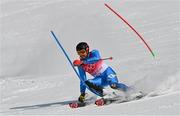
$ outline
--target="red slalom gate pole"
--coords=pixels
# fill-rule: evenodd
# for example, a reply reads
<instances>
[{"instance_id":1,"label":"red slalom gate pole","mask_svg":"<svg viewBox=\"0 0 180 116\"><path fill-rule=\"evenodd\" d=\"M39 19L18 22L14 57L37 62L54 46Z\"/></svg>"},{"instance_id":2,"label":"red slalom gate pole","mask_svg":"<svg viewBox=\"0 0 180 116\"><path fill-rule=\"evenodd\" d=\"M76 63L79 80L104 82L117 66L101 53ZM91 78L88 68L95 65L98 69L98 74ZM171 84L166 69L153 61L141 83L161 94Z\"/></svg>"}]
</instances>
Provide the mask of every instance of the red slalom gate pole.
<instances>
[{"instance_id":1,"label":"red slalom gate pole","mask_svg":"<svg viewBox=\"0 0 180 116\"><path fill-rule=\"evenodd\" d=\"M152 50L143 38L136 30L133 26L128 23L127 20L126 20L119 14L109 6L110 5L105 4L106 7L115 14L122 20L123 20L123 22L127 24L136 34L143 42L151 53L154 58L155 56L155 55Z\"/></svg>"}]
</instances>

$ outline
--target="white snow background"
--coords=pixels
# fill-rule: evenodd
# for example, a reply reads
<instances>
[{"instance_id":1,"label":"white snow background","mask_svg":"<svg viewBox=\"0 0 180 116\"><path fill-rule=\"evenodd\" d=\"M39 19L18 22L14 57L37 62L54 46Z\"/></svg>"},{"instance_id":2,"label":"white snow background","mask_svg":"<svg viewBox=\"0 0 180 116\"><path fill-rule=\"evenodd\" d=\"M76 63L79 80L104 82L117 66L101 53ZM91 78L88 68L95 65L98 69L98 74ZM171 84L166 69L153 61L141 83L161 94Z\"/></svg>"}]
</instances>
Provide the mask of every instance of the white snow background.
<instances>
[{"instance_id":1,"label":"white snow background","mask_svg":"<svg viewBox=\"0 0 180 116\"><path fill-rule=\"evenodd\" d=\"M180 91L179 87L180 67L180 50L180 0L153 0L149 1L143 0L1 0L0 5L0 115L91 115L128 115L132 114L139 115L180 115ZM76 44L81 41L85 41L89 43L91 49L98 49L103 57L114 57L113 61L105 61L109 66L113 67L117 73L119 81L131 86L133 86L149 94L145 98L135 101L98 107L92 104L86 107L75 109L68 108L68 105L61 105L73 100L77 100L79 94L79 80L73 71L67 60L53 39L50 30L53 30L63 45L72 60L78 59L75 49ZM118 12L143 36L145 40L156 54L154 59L151 54L139 38L127 25L104 6L104 2L108 4ZM11 109L15 107L22 107L26 105L26 108ZM95 95L87 91L91 97Z\"/></svg>"}]
</instances>

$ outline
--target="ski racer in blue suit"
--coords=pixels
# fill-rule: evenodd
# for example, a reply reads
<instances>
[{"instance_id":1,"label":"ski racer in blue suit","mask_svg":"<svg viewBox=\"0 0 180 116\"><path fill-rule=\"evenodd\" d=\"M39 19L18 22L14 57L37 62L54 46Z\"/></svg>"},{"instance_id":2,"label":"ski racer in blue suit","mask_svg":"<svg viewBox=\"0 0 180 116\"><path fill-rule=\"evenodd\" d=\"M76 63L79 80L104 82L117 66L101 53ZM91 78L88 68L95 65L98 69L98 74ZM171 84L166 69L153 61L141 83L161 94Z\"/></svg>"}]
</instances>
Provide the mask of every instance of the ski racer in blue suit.
<instances>
[{"instance_id":1,"label":"ski racer in blue suit","mask_svg":"<svg viewBox=\"0 0 180 116\"><path fill-rule=\"evenodd\" d=\"M74 66L77 66L78 68L79 73L81 80L85 81L92 85L96 87L98 87L102 88L106 86L110 86L113 89L120 89L124 91L126 91L128 88L129 87L122 83L119 83L115 72L112 68L105 64L103 60L102 60L98 50L95 50L89 51L89 47L87 43L85 42L81 42L76 46L76 50L78 54L80 57L80 59L76 60L73 62ZM80 102L84 102L85 98L85 95L86 87L83 82L80 82L80 90L81 94L78 99ZM94 78L92 79L88 79L87 81L86 72L93 76Z\"/></svg>"}]
</instances>

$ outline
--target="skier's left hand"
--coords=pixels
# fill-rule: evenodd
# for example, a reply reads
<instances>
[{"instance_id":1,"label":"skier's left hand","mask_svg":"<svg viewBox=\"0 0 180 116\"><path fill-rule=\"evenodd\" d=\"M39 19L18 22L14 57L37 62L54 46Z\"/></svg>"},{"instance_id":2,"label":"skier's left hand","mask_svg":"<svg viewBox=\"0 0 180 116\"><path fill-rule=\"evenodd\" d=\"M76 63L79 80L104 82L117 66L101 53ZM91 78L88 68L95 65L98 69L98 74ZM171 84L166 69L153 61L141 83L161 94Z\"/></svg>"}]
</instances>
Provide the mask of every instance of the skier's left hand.
<instances>
[{"instance_id":1,"label":"skier's left hand","mask_svg":"<svg viewBox=\"0 0 180 116\"><path fill-rule=\"evenodd\" d=\"M78 101L83 103L85 99L85 95L87 95L85 93L81 93L81 94L78 99Z\"/></svg>"},{"instance_id":2,"label":"skier's left hand","mask_svg":"<svg viewBox=\"0 0 180 116\"><path fill-rule=\"evenodd\" d=\"M73 65L75 66L79 66L83 64L83 61L79 60L74 60Z\"/></svg>"}]
</instances>

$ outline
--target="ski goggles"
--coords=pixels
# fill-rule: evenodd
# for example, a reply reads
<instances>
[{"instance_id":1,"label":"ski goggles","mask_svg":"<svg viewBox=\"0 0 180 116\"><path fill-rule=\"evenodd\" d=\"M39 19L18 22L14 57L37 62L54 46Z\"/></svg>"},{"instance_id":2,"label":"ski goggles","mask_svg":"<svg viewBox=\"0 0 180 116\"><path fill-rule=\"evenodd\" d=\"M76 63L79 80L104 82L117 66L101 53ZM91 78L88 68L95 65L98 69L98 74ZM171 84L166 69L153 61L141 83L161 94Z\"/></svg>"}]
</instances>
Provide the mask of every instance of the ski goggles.
<instances>
[{"instance_id":1,"label":"ski goggles","mask_svg":"<svg viewBox=\"0 0 180 116\"><path fill-rule=\"evenodd\" d=\"M85 54L86 52L87 51L83 49L78 51L77 52L79 56L80 54L80 56Z\"/></svg>"}]
</instances>

